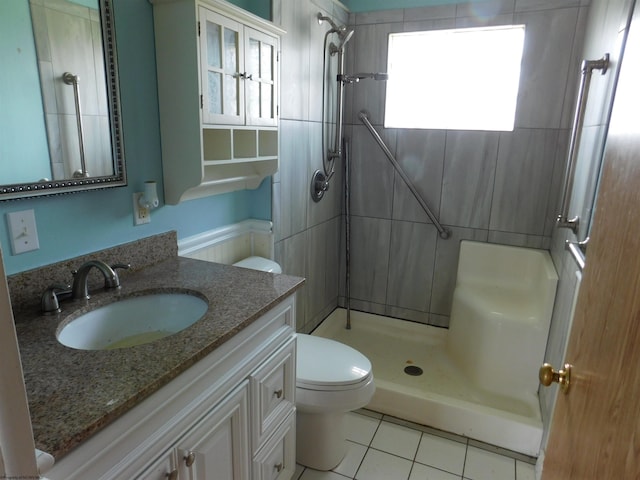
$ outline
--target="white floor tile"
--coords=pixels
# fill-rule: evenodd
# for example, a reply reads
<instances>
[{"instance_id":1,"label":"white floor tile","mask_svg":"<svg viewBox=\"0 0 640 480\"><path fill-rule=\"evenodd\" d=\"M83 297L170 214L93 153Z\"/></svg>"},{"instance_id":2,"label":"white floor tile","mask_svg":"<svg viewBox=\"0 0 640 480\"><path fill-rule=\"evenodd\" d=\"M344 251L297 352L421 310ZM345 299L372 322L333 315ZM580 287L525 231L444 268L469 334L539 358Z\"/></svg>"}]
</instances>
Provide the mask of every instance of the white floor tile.
<instances>
[{"instance_id":1,"label":"white floor tile","mask_svg":"<svg viewBox=\"0 0 640 480\"><path fill-rule=\"evenodd\" d=\"M515 460L501 455L473 447L469 447L467 453L464 469L464 477L473 480L515 480Z\"/></svg>"},{"instance_id":2,"label":"white floor tile","mask_svg":"<svg viewBox=\"0 0 640 480\"><path fill-rule=\"evenodd\" d=\"M516 480L535 480L536 476L535 475L535 469L534 465L519 461L516 461Z\"/></svg>"},{"instance_id":3,"label":"white floor tile","mask_svg":"<svg viewBox=\"0 0 640 480\"><path fill-rule=\"evenodd\" d=\"M449 473L424 465L418 463L414 463L409 480L460 480L460 476Z\"/></svg>"},{"instance_id":4,"label":"white floor tile","mask_svg":"<svg viewBox=\"0 0 640 480\"><path fill-rule=\"evenodd\" d=\"M294 473L292 477L292 480L298 480L303 472L305 468L305 467L299 464L296 464L296 468Z\"/></svg>"},{"instance_id":5,"label":"white floor tile","mask_svg":"<svg viewBox=\"0 0 640 480\"><path fill-rule=\"evenodd\" d=\"M369 446L380 423L380 420L367 416L362 415L355 413L348 413L346 417L346 436L348 440Z\"/></svg>"},{"instance_id":6,"label":"white floor tile","mask_svg":"<svg viewBox=\"0 0 640 480\"><path fill-rule=\"evenodd\" d=\"M422 436L416 457L416 462L437 468L458 475L462 475L464 467L466 449L466 445L455 441L424 433Z\"/></svg>"},{"instance_id":7,"label":"white floor tile","mask_svg":"<svg viewBox=\"0 0 640 480\"><path fill-rule=\"evenodd\" d=\"M373 449L369 449L355 478L358 480L407 480L411 471L412 463L411 461L383 452L378 451Z\"/></svg>"},{"instance_id":8,"label":"white floor tile","mask_svg":"<svg viewBox=\"0 0 640 480\"><path fill-rule=\"evenodd\" d=\"M354 477L367 451L367 447L366 446L351 442L348 442L348 449L345 457L342 461L333 471L342 475L352 478Z\"/></svg>"},{"instance_id":9,"label":"white floor tile","mask_svg":"<svg viewBox=\"0 0 640 480\"><path fill-rule=\"evenodd\" d=\"M406 427L383 421L377 431L371 444L371 447L411 460L415 458L416 453L419 443L421 437L421 433L413 429Z\"/></svg>"},{"instance_id":10,"label":"white floor tile","mask_svg":"<svg viewBox=\"0 0 640 480\"><path fill-rule=\"evenodd\" d=\"M344 480L348 478L333 472L329 472L319 471L307 468L304 472L300 478L300 480Z\"/></svg>"}]
</instances>

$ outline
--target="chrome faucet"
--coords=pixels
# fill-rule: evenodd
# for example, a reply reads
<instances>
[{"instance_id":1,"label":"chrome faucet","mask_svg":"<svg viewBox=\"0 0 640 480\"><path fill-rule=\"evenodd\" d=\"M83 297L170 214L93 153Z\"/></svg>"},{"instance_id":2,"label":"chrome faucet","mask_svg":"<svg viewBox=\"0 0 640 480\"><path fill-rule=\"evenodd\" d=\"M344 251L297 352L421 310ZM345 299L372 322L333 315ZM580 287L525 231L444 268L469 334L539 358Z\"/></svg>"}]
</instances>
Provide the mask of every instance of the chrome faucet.
<instances>
[{"instance_id":1,"label":"chrome faucet","mask_svg":"<svg viewBox=\"0 0 640 480\"><path fill-rule=\"evenodd\" d=\"M83 264L74 274L74 279L72 287L72 297L74 300L81 299L89 299L88 282L88 277L90 270L94 267L100 271L104 277L106 289L115 288L119 288L120 284L119 277L115 270L118 268L128 269L131 265L121 264L117 264L112 267L99 260L91 260Z\"/></svg>"}]
</instances>

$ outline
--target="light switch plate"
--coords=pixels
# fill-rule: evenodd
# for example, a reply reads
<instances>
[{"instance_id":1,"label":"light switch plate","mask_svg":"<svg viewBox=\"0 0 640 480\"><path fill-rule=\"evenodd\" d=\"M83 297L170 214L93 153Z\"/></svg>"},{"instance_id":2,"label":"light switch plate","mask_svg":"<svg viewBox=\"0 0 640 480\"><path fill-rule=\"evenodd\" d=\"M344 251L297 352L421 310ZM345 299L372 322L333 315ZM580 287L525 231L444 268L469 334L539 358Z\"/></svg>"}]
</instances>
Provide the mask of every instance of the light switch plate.
<instances>
[{"instance_id":1,"label":"light switch plate","mask_svg":"<svg viewBox=\"0 0 640 480\"><path fill-rule=\"evenodd\" d=\"M39 243L35 219L34 209L16 212L6 213L13 255L21 254L27 252L39 249Z\"/></svg>"}]
</instances>

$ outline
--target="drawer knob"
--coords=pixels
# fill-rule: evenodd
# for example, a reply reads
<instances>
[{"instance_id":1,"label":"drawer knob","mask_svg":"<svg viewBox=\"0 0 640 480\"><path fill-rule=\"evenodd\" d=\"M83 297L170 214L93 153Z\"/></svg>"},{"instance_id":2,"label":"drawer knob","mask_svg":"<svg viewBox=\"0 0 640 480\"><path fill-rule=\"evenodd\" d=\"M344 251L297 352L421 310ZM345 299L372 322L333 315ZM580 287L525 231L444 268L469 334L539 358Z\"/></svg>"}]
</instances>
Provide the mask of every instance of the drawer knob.
<instances>
[{"instance_id":1,"label":"drawer knob","mask_svg":"<svg viewBox=\"0 0 640 480\"><path fill-rule=\"evenodd\" d=\"M195 455L195 453L191 451L188 451L184 457L185 463L187 467L191 467L194 463L196 458Z\"/></svg>"},{"instance_id":2,"label":"drawer knob","mask_svg":"<svg viewBox=\"0 0 640 480\"><path fill-rule=\"evenodd\" d=\"M178 469L174 470L169 473L167 473L166 477L170 480L178 480Z\"/></svg>"},{"instance_id":3,"label":"drawer knob","mask_svg":"<svg viewBox=\"0 0 640 480\"><path fill-rule=\"evenodd\" d=\"M283 389L279 389L275 391L274 392L274 396L279 399L282 397L283 393Z\"/></svg>"},{"instance_id":4,"label":"drawer knob","mask_svg":"<svg viewBox=\"0 0 640 480\"><path fill-rule=\"evenodd\" d=\"M274 466L274 467L277 472L281 472L284 468L284 467L283 463L279 463Z\"/></svg>"}]
</instances>

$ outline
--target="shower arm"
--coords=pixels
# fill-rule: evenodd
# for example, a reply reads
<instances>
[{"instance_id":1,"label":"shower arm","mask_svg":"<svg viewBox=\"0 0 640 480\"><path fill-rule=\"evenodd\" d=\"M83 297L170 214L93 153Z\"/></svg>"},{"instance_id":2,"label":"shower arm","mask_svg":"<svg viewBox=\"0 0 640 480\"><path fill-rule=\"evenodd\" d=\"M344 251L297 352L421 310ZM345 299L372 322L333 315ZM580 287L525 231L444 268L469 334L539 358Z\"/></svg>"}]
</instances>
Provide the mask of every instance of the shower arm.
<instances>
[{"instance_id":1,"label":"shower arm","mask_svg":"<svg viewBox=\"0 0 640 480\"><path fill-rule=\"evenodd\" d=\"M452 233L447 229L443 227L424 201L411 180L404 171L371 123L366 112L361 111L358 116L362 122L367 128L376 141L382 149L396 171L400 176L438 231L441 239L449 239Z\"/></svg>"}]
</instances>

